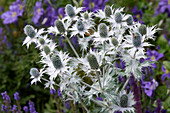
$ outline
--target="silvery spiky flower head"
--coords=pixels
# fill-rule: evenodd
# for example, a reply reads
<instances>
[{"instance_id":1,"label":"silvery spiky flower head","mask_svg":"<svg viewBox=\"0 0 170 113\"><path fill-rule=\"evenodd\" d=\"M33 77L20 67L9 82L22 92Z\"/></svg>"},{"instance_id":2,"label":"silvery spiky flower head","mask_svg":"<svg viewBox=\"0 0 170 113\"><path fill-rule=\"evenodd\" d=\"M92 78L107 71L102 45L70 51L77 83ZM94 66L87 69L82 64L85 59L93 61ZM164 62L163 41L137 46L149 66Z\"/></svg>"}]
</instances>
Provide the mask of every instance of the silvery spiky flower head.
<instances>
[{"instance_id":1,"label":"silvery spiky flower head","mask_svg":"<svg viewBox=\"0 0 170 113\"><path fill-rule=\"evenodd\" d=\"M82 20L78 20L76 24L77 28L79 31L83 31L85 26L84 25L83 21Z\"/></svg>"},{"instance_id":2,"label":"silvery spiky flower head","mask_svg":"<svg viewBox=\"0 0 170 113\"><path fill-rule=\"evenodd\" d=\"M51 51L50 48L46 45L44 45L43 48L43 50L47 56Z\"/></svg>"},{"instance_id":3,"label":"silvery spiky flower head","mask_svg":"<svg viewBox=\"0 0 170 113\"><path fill-rule=\"evenodd\" d=\"M55 22L56 29L57 28L60 33L64 33L65 32L65 28L62 22L63 21L57 20Z\"/></svg>"},{"instance_id":4,"label":"silvery spiky flower head","mask_svg":"<svg viewBox=\"0 0 170 113\"><path fill-rule=\"evenodd\" d=\"M31 68L30 71L30 75L33 76L38 77L39 76L39 72L37 68Z\"/></svg>"},{"instance_id":5,"label":"silvery spiky flower head","mask_svg":"<svg viewBox=\"0 0 170 113\"><path fill-rule=\"evenodd\" d=\"M118 46L118 42L119 43L117 39L116 38L112 38L111 41L112 43L115 47Z\"/></svg>"},{"instance_id":6,"label":"silvery spiky flower head","mask_svg":"<svg viewBox=\"0 0 170 113\"><path fill-rule=\"evenodd\" d=\"M61 60L59 56L60 55L54 54L53 54L51 58L51 60L53 64L53 66L57 69L59 69L63 67Z\"/></svg>"},{"instance_id":7,"label":"silvery spiky flower head","mask_svg":"<svg viewBox=\"0 0 170 113\"><path fill-rule=\"evenodd\" d=\"M132 25L133 23L133 19L132 15L128 15L130 16L126 19L127 25Z\"/></svg>"},{"instance_id":8,"label":"silvery spiky flower head","mask_svg":"<svg viewBox=\"0 0 170 113\"><path fill-rule=\"evenodd\" d=\"M146 33L146 26L145 25L141 25L138 29L140 34L143 35L147 34Z\"/></svg>"},{"instance_id":9,"label":"silvery spiky flower head","mask_svg":"<svg viewBox=\"0 0 170 113\"><path fill-rule=\"evenodd\" d=\"M104 12L106 17L110 17L110 16L112 13L111 7L107 5L106 7L105 5Z\"/></svg>"},{"instance_id":10,"label":"silvery spiky flower head","mask_svg":"<svg viewBox=\"0 0 170 113\"><path fill-rule=\"evenodd\" d=\"M92 70L93 69L98 69L99 67L99 65L96 58L93 54L89 54L87 57L87 59Z\"/></svg>"},{"instance_id":11,"label":"silvery spiky flower head","mask_svg":"<svg viewBox=\"0 0 170 113\"><path fill-rule=\"evenodd\" d=\"M134 33L133 34L132 41L134 46L137 47L139 47L141 44L141 34L137 32L136 32Z\"/></svg>"},{"instance_id":12,"label":"silvery spiky flower head","mask_svg":"<svg viewBox=\"0 0 170 113\"><path fill-rule=\"evenodd\" d=\"M115 20L117 23L121 23L122 21L122 14L119 12L118 11L115 15Z\"/></svg>"},{"instance_id":13,"label":"silvery spiky flower head","mask_svg":"<svg viewBox=\"0 0 170 113\"><path fill-rule=\"evenodd\" d=\"M107 27L105 23L100 23L102 24L99 24L98 28L100 37L105 38L108 36L108 32Z\"/></svg>"},{"instance_id":14,"label":"silvery spiky flower head","mask_svg":"<svg viewBox=\"0 0 170 113\"><path fill-rule=\"evenodd\" d=\"M24 28L24 30L25 34L31 38L34 38L36 34L34 29L33 26L29 25L26 25Z\"/></svg>"},{"instance_id":15,"label":"silvery spiky flower head","mask_svg":"<svg viewBox=\"0 0 170 113\"><path fill-rule=\"evenodd\" d=\"M123 111L121 112L128 111L132 111L133 113L134 109L133 106L135 103L133 94L130 92L127 94L124 90L122 91L121 91L119 95L116 99L118 105L114 105L113 107L113 111Z\"/></svg>"},{"instance_id":16,"label":"silvery spiky flower head","mask_svg":"<svg viewBox=\"0 0 170 113\"><path fill-rule=\"evenodd\" d=\"M45 43L45 41L42 37L40 38L39 39L39 43L42 45L46 44Z\"/></svg>"},{"instance_id":17,"label":"silvery spiky flower head","mask_svg":"<svg viewBox=\"0 0 170 113\"><path fill-rule=\"evenodd\" d=\"M65 7L65 11L68 16L72 18L73 17L75 16L75 12L73 6L71 4L67 4Z\"/></svg>"}]
</instances>

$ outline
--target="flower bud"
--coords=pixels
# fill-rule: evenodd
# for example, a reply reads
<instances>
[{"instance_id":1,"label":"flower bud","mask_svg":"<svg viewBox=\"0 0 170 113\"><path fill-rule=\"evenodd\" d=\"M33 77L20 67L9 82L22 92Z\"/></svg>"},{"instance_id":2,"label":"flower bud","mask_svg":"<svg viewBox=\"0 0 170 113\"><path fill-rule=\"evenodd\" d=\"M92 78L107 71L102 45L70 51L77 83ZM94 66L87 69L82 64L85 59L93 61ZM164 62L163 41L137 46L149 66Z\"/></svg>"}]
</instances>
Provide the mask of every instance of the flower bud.
<instances>
[{"instance_id":1,"label":"flower bud","mask_svg":"<svg viewBox=\"0 0 170 113\"><path fill-rule=\"evenodd\" d=\"M118 12L118 13L115 14L115 20L117 23L121 23L122 21L122 14Z\"/></svg>"},{"instance_id":2,"label":"flower bud","mask_svg":"<svg viewBox=\"0 0 170 113\"><path fill-rule=\"evenodd\" d=\"M146 33L146 26L145 25L141 25L138 29L140 34L143 35L147 34Z\"/></svg>"},{"instance_id":3,"label":"flower bud","mask_svg":"<svg viewBox=\"0 0 170 113\"><path fill-rule=\"evenodd\" d=\"M37 68L31 68L30 71L30 75L36 77L40 76L39 75L39 72Z\"/></svg>"},{"instance_id":4,"label":"flower bud","mask_svg":"<svg viewBox=\"0 0 170 113\"><path fill-rule=\"evenodd\" d=\"M34 29L33 26L29 25L27 25L24 27L24 31L26 35L32 38L34 38L36 34Z\"/></svg>"},{"instance_id":5,"label":"flower bud","mask_svg":"<svg viewBox=\"0 0 170 113\"><path fill-rule=\"evenodd\" d=\"M39 38L39 41L42 46L45 42L46 41L42 38Z\"/></svg>"},{"instance_id":6,"label":"flower bud","mask_svg":"<svg viewBox=\"0 0 170 113\"><path fill-rule=\"evenodd\" d=\"M68 16L72 18L73 17L75 16L75 12L73 6L71 4L67 4L65 8L65 11Z\"/></svg>"},{"instance_id":7,"label":"flower bud","mask_svg":"<svg viewBox=\"0 0 170 113\"><path fill-rule=\"evenodd\" d=\"M139 47L141 44L141 34L137 32L133 34L133 36L132 40L133 44L135 47Z\"/></svg>"},{"instance_id":8,"label":"flower bud","mask_svg":"<svg viewBox=\"0 0 170 113\"><path fill-rule=\"evenodd\" d=\"M110 16L112 13L111 7L107 5L108 6L105 6L104 12L106 17L110 17Z\"/></svg>"},{"instance_id":9,"label":"flower bud","mask_svg":"<svg viewBox=\"0 0 170 113\"><path fill-rule=\"evenodd\" d=\"M126 19L127 25L132 25L133 23L133 17L131 15Z\"/></svg>"},{"instance_id":10,"label":"flower bud","mask_svg":"<svg viewBox=\"0 0 170 113\"><path fill-rule=\"evenodd\" d=\"M59 69L63 67L60 57L58 55L54 54L53 56L52 54L51 60L53 64L53 66L57 69Z\"/></svg>"},{"instance_id":11,"label":"flower bud","mask_svg":"<svg viewBox=\"0 0 170 113\"><path fill-rule=\"evenodd\" d=\"M111 41L114 46L118 46L118 40L116 38L112 38Z\"/></svg>"},{"instance_id":12,"label":"flower bud","mask_svg":"<svg viewBox=\"0 0 170 113\"><path fill-rule=\"evenodd\" d=\"M98 69L99 67L99 65L96 58L93 54L89 54L87 57L87 59L92 70L93 69Z\"/></svg>"},{"instance_id":13,"label":"flower bud","mask_svg":"<svg viewBox=\"0 0 170 113\"><path fill-rule=\"evenodd\" d=\"M45 46L44 44L43 49L46 55L48 55L49 54L51 50L50 49L46 44Z\"/></svg>"},{"instance_id":14,"label":"flower bud","mask_svg":"<svg viewBox=\"0 0 170 113\"><path fill-rule=\"evenodd\" d=\"M89 18L89 17L88 13L84 13L84 19L88 20Z\"/></svg>"},{"instance_id":15,"label":"flower bud","mask_svg":"<svg viewBox=\"0 0 170 113\"><path fill-rule=\"evenodd\" d=\"M56 20L55 23L55 25L60 33L64 33L65 32L65 28L63 24L60 20Z\"/></svg>"},{"instance_id":16,"label":"flower bud","mask_svg":"<svg viewBox=\"0 0 170 113\"><path fill-rule=\"evenodd\" d=\"M84 29L84 24L82 20L78 20L77 23L77 28L79 31L83 31Z\"/></svg>"},{"instance_id":17,"label":"flower bud","mask_svg":"<svg viewBox=\"0 0 170 113\"><path fill-rule=\"evenodd\" d=\"M127 107L128 105L128 96L125 94L121 96L120 101L120 106L123 107Z\"/></svg>"},{"instance_id":18,"label":"flower bud","mask_svg":"<svg viewBox=\"0 0 170 113\"><path fill-rule=\"evenodd\" d=\"M101 25L100 23L98 28L100 37L105 38L106 38L108 34L107 29L107 27L105 23L101 23Z\"/></svg>"}]
</instances>

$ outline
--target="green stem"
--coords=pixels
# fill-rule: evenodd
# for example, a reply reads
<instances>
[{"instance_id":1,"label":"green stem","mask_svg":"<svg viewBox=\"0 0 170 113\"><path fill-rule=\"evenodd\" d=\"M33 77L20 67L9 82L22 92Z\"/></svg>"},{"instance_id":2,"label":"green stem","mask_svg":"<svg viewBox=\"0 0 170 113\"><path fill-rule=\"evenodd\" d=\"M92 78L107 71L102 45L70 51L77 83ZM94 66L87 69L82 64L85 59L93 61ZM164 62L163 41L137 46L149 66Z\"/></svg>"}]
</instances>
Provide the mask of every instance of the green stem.
<instances>
[{"instance_id":1,"label":"green stem","mask_svg":"<svg viewBox=\"0 0 170 113\"><path fill-rule=\"evenodd\" d=\"M97 71L94 73L96 73L99 84L101 91L102 89L102 87L99 75Z\"/></svg>"}]
</instances>

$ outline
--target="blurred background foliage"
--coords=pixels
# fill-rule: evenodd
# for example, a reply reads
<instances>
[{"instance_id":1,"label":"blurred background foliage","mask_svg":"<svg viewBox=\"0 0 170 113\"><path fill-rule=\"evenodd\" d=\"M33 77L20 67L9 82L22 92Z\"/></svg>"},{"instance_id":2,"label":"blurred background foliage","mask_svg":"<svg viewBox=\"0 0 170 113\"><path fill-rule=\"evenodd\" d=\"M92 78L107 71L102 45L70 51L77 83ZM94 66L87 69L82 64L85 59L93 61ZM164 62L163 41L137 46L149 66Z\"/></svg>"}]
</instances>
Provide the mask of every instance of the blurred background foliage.
<instances>
[{"instance_id":1,"label":"blurred background foliage","mask_svg":"<svg viewBox=\"0 0 170 113\"><path fill-rule=\"evenodd\" d=\"M24 33L23 29L26 24L30 24L37 27L36 28L40 28L50 26L46 25L40 23L36 24L31 20L34 15L34 6L38 0L26 0L24 12L22 16L18 17L17 21L10 24L3 24L3 19L0 19L0 26L3 30L0 36L0 41L2 42L5 34L7 38L4 43L0 43L0 92L6 91L13 101L13 95L16 91L19 92L21 98L20 102L22 106L27 104L28 101L31 100L35 102L36 110L40 113L51 113L56 112L55 108L55 102L56 102L50 94L49 89L44 89L44 86L40 83L37 85L30 85L30 77L29 70L33 67L39 68L42 66L38 62L40 59L38 50L35 49L35 45L33 43L30 47L30 49L27 49L26 46L22 46L23 41L26 36ZM152 26L156 24L161 29L156 35L156 40L152 41L151 43L156 46L151 47L152 50L156 50L160 53L164 53L164 57L156 63L158 68L153 71L155 71L153 76L160 85L156 88L154 97L147 97L147 100L153 104L149 106L152 108L156 107L156 104L151 101L159 98L162 102L164 108L170 110L170 100L169 93L167 93L170 89L170 83L169 79L166 79L166 82L161 81L161 75L164 73L161 68L163 64L168 72L170 72L170 63L169 65L170 57L170 19L168 16L168 12L166 11L155 16L155 11L158 9L160 0L108 0L105 4L111 6L113 3L115 8L121 7L125 7L125 12L131 14L139 20L148 26ZM79 3L79 6L83 6L83 2L82 0L42 0L43 9L46 10L48 6L46 3L50 1L52 6L55 10L57 12L59 8L63 7L67 4L75 5L75 3ZM17 0L0 0L0 15L9 10L9 6ZM54 40L60 43L60 37L51 36ZM59 106L65 106L61 99L59 99ZM140 13L134 13L133 10L136 5L137 9L136 12L141 11ZM64 49L67 50L67 45L64 45ZM141 101L145 104L145 99ZM61 109L65 109L65 107L61 107ZM0 101L3 101L1 96ZM71 111L65 110L70 113ZM90 0L83 0L86 1ZM145 106L144 110L147 105ZM93 2L93 0L90 1ZM170 2L169 5L170 8Z\"/></svg>"}]
</instances>

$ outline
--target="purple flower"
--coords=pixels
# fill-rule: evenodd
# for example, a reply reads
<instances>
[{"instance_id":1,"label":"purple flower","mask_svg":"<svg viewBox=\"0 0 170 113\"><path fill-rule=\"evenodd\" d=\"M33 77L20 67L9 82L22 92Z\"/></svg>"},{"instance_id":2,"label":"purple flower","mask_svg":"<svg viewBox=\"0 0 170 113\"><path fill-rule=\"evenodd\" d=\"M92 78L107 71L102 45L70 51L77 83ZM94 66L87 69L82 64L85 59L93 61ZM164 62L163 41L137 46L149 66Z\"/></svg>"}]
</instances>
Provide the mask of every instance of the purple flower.
<instances>
[{"instance_id":1,"label":"purple flower","mask_svg":"<svg viewBox=\"0 0 170 113\"><path fill-rule=\"evenodd\" d=\"M17 109L17 106L15 105L13 105L12 112L15 113L16 113Z\"/></svg>"},{"instance_id":2,"label":"purple flower","mask_svg":"<svg viewBox=\"0 0 170 113\"><path fill-rule=\"evenodd\" d=\"M22 14L23 14L26 1L24 0L23 2L20 0L16 0L16 2L14 2L10 5L13 5L19 7L19 14L17 15L22 16Z\"/></svg>"},{"instance_id":3,"label":"purple flower","mask_svg":"<svg viewBox=\"0 0 170 113\"><path fill-rule=\"evenodd\" d=\"M55 95L56 94L56 90L55 89L51 89L50 91L51 95Z\"/></svg>"},{"instance_id":4,"label":"purple flower","mask_svg":"<svg viewBox=\"0 0 170 113\"><path fill-rule=\"evenodd\" d=\"M14 99L17 101L20 99L19 94L17 91L15 94L14 92Z\"/></svg>"},{"instance_id":5,"label":"purple flower","mask_svg":"<svg viewBox=\"0 0 170 113\"><path fill-rule=\"evenodd\" d=\"M116 63L116 67L121 69L125 69L125 62L124 61L120 59L120 60L119 64L117 61Z\"/></svg>"},{"instance_id":6,"label":"purple flower","mask_svg":"<svg viewBox=\"0 0 170 113\"><path fill-rule=\"evenodd\" d=\"M103 101L103 99L102 98L98 96L98 97L95 98L98 100Z\"/></svg>"},{"instance_id":7,"label":"purple flower","mask_svg":"<svg viewBox=\"0 0 170 113\"><path fill-rule=\"evenodd\" d=\"M157 61L163 57L164 57L164 54L163 53L159 53L155 50L152 50L148 49L147 52L148 58L145 60L153 61ZM153 68L156 68L157 67L155 63L151 64Z\"/></svg>"},{"instance_id":8,"label":"purple flower","mask_svg":"<svg viewBox=\"0 0 170 113\"><path fill-rule=\"evenodd\" d=\"M170 38L168 38L166 34L163 34L163 35L168 42L169 47L170 45Z\"/></svg>"},{"instance_id":9,"label":"purple flower","mask_svg":"<svg viewBox=\"0 0 170 113\"><path fill-rule=\"evenodd\" d=\"M141 9L139 11L136 6L132 9L132 10L134 21L137 22L138 21L143 24L144 23L142 19L143 15L143 13Z\"/></svg>"},{"instance_id":10,"label":"purple flower","mask_svg":"<svg viewBox=\"0 0 170 113\"><path fill-rule=\"evenodd\" d=\"M32 21L35 23L33 24L38 24L39 20L44 13L44 8L43 10L41 1L40 1L36 2L36 3L33 9L34 9L34 15L32 19Z\"/></svg>"},{"instance_id":11,"label":"purple flower","mask_svg":"<svg viewBox=\"0 0 170 113\"><path fill-rule=\"evenodd\" d=\"M7 100L10 104L11 102L10 97L8 96L6 91L0 94L3 96L4 104Z\"/></svg>"},{"instance_id":12,"label":"purple flower","mask_svg":"<svg viewBox=\"0 0 170 113\"><path fill-rule=\"evenodd\" d=\"M62 18L65 17L65 9L63 7L59 7L61 8L58 8L58 18Z\"/></svg>"},{"instance_id":13,"label":"purple flower","mask_svg":"<svg viewBox=\"0 0 170 113\"><path fill-rule=\"evenodd\" d=\"M160 0L159 5L155 12L155 16L159 14L160 13L167 13L169 18L170 16L170 4L169 0Z\"/></svg>"},{"instance_id":14,"label":"purple flower","mask_svg":"<svg viewBox=\"0 0 170 113\"><path fill-rule=\"evenodd\" d=\"M72 38L71 36L71 39L73 43L75 46L76 47L78 47L79 46L77 37L73 36Z\"/></svg>"},{"instance_id":15,"label":"purple flower","mask_svg":"<svg viewBox=\"0 0 170 113\"><path fill-rule=\"evenodd\" d=\"M28 105L29 103L29 107L30 113L32 113L36 112L34 104L32 101L29 101Z\"/></svg>"},{"instance_id":16,"label":"purple flower","mask_svg":"<svg viewBox=\"0 0 170 113\"><path fill-rule=\"evenodd\" d=\"M57 91L59 97L62 97L62 92L61 94L60 87Z\"/></svg>"},{"instance_id":17,"label":"purple flower","mask_svg":"<svg viewBox=\"0 0 170 113\"><path fill-rule=\"evenodd\" d=\"M95 12L99 9L104 9L105 5L105 3L109 1L110 0L84 0L83 3L83 7L86 7L83 9L84 11L87 10Z\"/></svg>"},{"instance_id":18,"label":"purple flower","mask_svg":"<svg viewBox=\"0 0 170 113\"><path fill-rule=\"evenodd\" d=\"M1 19L3 19L3 24L8 24L16 22L18 20L19 12L19 7L18 7L15 5L11 5L9 9L11 10L5 12L1 15Z\"/></svg>"},{"instance_id":19,"label":"purple flower","mask_svg":"<svg viewBox=\"0 0 170 113\"><path fill-rule=\"evenodd\" d=\"M142 86L140 87L144 88L145 93L150 97L151 97L153 92L156 88L158 86L158 82L153 79L150 83L150 81L148 82L142 81Z\"/></svg>"},{"instance_id":20,"label":"purple flower","mask_svg":"<svg viewBox=\"0 0 170 113\"><path fill-rule=\"evenodd\" d=\"M24 106L23 109L26 113L28 112L28 107L26 106Z\"/></svg>"},{"instance_id":21,"label":"purple flower","mask_svg":"<svg viewBox=\"0 0 170 113\"><path fill-rule=\"evenodd\" d=\"M8 111L7 106L2 104L1 108L4 113L7 113Z\"/></svg>"},{"instance_id":22,"label":"purple flower","mask_svg":"<svg viewBox=\"0 0 170 113\"><path fill-rule=\"evenodd\" d=\"M65 103L65 107L68 111L70 108L70 104L67 100Z\"/></svg>"},{"instance_id":23,"label":"purple flower","mask_svg":"<svg viewBox=\"0 0 170 113\"><path fill-rule=\"evenodd\" d=\"M166 70L164 66L162 66L162 72L163 70L164 74L162 74L161 78L163 82L164 82L164 81L166 77L170 78L170 73L167 69Z\"/></svg>"}]
</instances>

